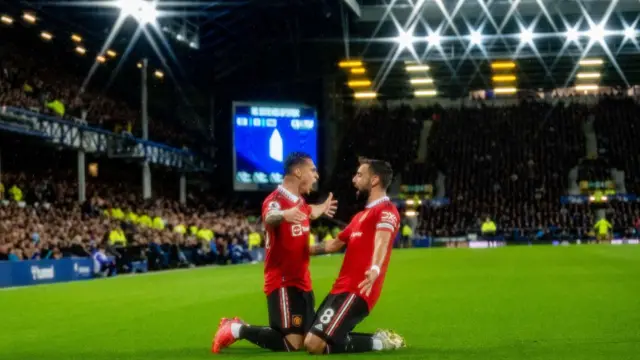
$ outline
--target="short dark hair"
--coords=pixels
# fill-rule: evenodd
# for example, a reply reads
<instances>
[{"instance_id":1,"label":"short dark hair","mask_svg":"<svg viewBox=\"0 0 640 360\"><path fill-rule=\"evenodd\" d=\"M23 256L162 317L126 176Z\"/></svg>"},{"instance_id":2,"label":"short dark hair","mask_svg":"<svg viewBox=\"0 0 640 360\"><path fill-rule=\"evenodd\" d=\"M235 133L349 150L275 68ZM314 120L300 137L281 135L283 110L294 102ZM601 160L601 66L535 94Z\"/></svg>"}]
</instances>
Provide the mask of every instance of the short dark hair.
<instances>
[{"instance_id":1,"label":"short dark hair","mask_svg":"<svg viewBox=\"0 0 640 360\"><path fill-rule=\"evenodd\" d=\"M284 164L284 169L285 175L291 175L294 169L299 166L304 164L308 160L312 159L310 155L306 153L302 152L292 152L286 157Z\"/></svg>"},{"instance_id":2,"label":"short dark hair","mask_svg":"<svg viewBox=\"0 0 640 360\"><path fill-rule=\"evenodd\" d=\"M365 164L369 166L369 170L380 178L381 184L384 190L387 190L391 183L393 179L393 171L392 167L390 163L383 160L365 158L360 156L359 160L360 166Z\"/></svg>"}]
</instances>

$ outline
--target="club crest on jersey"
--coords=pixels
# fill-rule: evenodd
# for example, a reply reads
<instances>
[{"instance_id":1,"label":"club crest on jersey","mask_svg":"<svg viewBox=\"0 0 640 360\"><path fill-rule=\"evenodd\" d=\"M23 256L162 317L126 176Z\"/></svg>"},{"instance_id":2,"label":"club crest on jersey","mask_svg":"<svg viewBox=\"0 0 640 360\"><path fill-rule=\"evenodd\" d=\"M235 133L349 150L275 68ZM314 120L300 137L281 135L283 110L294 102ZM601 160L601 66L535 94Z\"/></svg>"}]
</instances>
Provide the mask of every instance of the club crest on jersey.
<instances>
[{"instance_id":1,"label":"club crest on jersey","mask_svg":"<svg viewBox=\"0 0 640 360\"><path fill-rule=\"evenodd\" d=\"M298 327L300 327L302 324L302 317L299 315L294 315L292 318L292 322L293 326Z\"/></svg>"},{"instance_id":2,"label":"club crest on jersey","mask_svg":"<svg viewBox=\"0 0 640 360\"><path fill-rule=\"evenodd\" d=\"M280 208L281 208L279 203L275 201L273 201L268 204L268 209L271 210L280 210Z\"/></svg>"}]
</instances>

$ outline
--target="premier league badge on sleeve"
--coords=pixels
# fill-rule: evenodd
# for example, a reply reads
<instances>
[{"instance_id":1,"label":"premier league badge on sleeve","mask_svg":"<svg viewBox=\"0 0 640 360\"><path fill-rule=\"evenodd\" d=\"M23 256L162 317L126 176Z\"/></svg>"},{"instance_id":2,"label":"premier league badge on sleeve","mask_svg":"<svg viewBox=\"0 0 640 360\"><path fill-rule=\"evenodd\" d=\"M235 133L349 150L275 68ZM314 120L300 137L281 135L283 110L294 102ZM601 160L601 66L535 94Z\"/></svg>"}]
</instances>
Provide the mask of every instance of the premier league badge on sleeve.
<instances>
[{"instance_id":1,"label":"premier league badge on sleeve","mask_svg":"<svg viewBox=\"0 0 640 360\"><path fill-rule=\"evenodd\" d=\"M268 204L269 211L270 210L280 210L280 208L281 208L279 203L275 201L273 201Z\"/></svg>"}]
</instances>

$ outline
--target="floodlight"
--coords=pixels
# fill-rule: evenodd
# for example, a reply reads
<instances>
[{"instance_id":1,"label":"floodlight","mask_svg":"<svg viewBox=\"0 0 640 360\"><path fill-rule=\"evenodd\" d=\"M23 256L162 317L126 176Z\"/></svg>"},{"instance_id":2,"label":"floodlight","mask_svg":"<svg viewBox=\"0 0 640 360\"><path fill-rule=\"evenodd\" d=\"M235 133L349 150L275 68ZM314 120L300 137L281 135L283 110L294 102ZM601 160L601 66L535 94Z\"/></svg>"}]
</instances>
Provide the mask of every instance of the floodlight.
<instances>
[{"instance_id":1,"label":"floodlight","mask_svg":"<svg viewBox=\"0 0 640 360\"><path fill-rule=\"evenodd\" d=\"M350 68L363 67L363 62L358 60L343 60L345 61L340 61L338 65L341 68Z\"/></svg>"},{"instance_id":2,"label":"floodlight","mask_svg":"<svg viewBox=\"0 0 640 360\"><path fill-rule=\"evenodd\" d=\"M603 60L602 59L598 59L595 58L591 59L584 59L579 61L579 65L582 66L599 66L603 64Z\"/></svg>"},{"instance_id":3,"label":"floodlight","mask_svg":"<svg viewBox=\"0 0 640 360\"><path fill-rule=\"evenodd\" d=\"M476 45L480 45L482 42L482 34L478 31L473 31L471 34L470 39L471 37L471 42Z\"/></svg>"},{"instance_id":4,"label":"floodlight","mask_svg":"<svg viewBox=\"0 0 640 360\"><path fill-rule=\"evenodd\" d=\"M359 99L369 99L376 98L377 94L374 92L358 92L354 93L354 98Z\"/></svg>"},{"instance_id":5,"label":"floodlight","mask_svg":"<svg viewBox=\"0 0 640 360\"><path fill-rule=\"evenodd\" d=\"M497 94L513 94L517 92L517 88L513 87L496 87L498 88L494 88L494 93Z\"/></svg>"},{"instance_id":6,"label":"floodlight","mask_svg":"<svg viewBox=\"0 0 640 360\"><path fill-rule=\"evenodd\" d=\"M410 78L410 83L414 85L417 84L431 84L433 83L433 79L431 78L412 78L411 80Z\"/></svg>"},{"instance_id":7,"label":"floodlight","mask_svg":"<svg viewBox=\"0 0 640 360\"><path fill-rule=\"evenodd\" d=\"M514 69L516 67L516 63L512 61L498 61L500 62L495 62L491 63L491 68L495 70L512 69Z\"/></svg>"},{"instance_id":8,"label":"floodlight","mask_svg":"<svg viewBox=\"0 0 640 360\"><path fill-rule=\"evenodd\" d=\"M521 42L525 43L529 43L530 42L533 40L533 33L531 30L527 29L523 29L520 34L520 38Z\"/></svg>"},{"instance_id":9,"label":"floodlight","mask_svg":"<svg viewBox=\"0 0 640 360\"><path fill-rule=\"evenodd\" d=\"M3 15L0 17L0 21L5 24L9 25L13 24L14 20L9 16L5 15Z\"/></svg>"},{"instance_id":10,"label":"floodlight","mask_svg":"<svg viewBox=\"0 0 640 360\"><path fill-rule=\"evenodd\" d=\"M100 56L97 56L96 60L100 63L104 63L106 62L106 58L102 55L98 55Z\"/></svg>"},{"instance_id":11,"label":"floodlight","mask_svg":"<svg viewBox=\"0 0 640 360\"><path fill-rule=\"evenodd\" d=\"M635 29L630 27L627 27L624 31L624 36L629 39L631 39L635 38L637 33Z\"/></svg>"},{"instance_id":12,"label":"floodlight","mask_svg":"<svg viewBox=\"0 0 640 360\"><path fill-rule=\"evenodd\" d=\"M430 67L427 65L407 65L406 68L405 68L407 72L424 72L429 71Z\"/></svg>"},{"instance_id":13,"label":"floodlight","mask_svg":"<svg viewBox=\"0 0 640 360\"><path fill-rule=\"evenodd\" d=\"M50 33L46 31L42 31L40 35L41 38L46 41L50 41L53 37L54 36Z\"/></svg>"},{"instance_id":14,"label":"floodlight","mask_svg":"<svg viewBox=\"0 0 640 360\"><path fill-rule=\"evenodd\" d=\"M134 18L142 25L155 22L158 16L158 12L156 8L156 1L136 0L117 0L116 4L121 10L121 14L125 16L131 16Z\"/></svg>"},{"instance_id":15,"label":"floodlight","mask_svg":"<svg viewBox=\"0 0 640 360\"><path fill-rule=\"evenodd\" d=\"M436 33L433 33L427 36L427 41L430 45L439 46L441 42L441 37L440 35Z\"/></svg>"},{"instance_id":16,"label":"floodlight","mask_svg":"<svg viewBox=\"0 0 640 360\"><path fill-rule=\"evenodd\" d=\"M436 90L417 90L414 92L414 96L417 97L430 97L438 95Z\"/></svg>"},{"instance_id":17,"label":"floodlight","mask_svg":"<svg viewBox=\"0 0 640 360\"><path fill-rule=\"evenodd\" d=\"M32 24L36 23L37 19L37 17L32 13L28 12L24 12L23 17L23 19L27 22Z\"/></svg>"},{"instance_id":18,"label":"floodlight","mask_svg":"<svg viewBox=\"0 0 640 360\"><path fill-rule=\"evenodd\" d=\"M86 53L86 48L82 47L83 46L79 46L75 48L75 50L78 54L83 55Z\"/></svg>"},{"instance_id":19,"label":"floodlight","mask_svg":"<svg viewBox=\"0 0 640 360\"><path fill-rule=\"evenodd\" d=\"M494 82L512 82L517 80L517 77L514 75L497 75L492 78Z\"/></svg>"},{"instance_id":20,"label":"floodlight","mask_svg":"<svg viewBox=\"0 0 640 360\"><path fill-rule=\"evenodd\" d=\"M589 37L593 40L596 41L601 41L605 38L606 32L603 25L594 25L588 32Z\"/></svg>"},{"instance_id":21,"label":"floodlight","mask_svg":"<svg viewBox=\"0 0 640 360\"><path fill-rule=\"evenodd\" d=\"M577 78L584 79L596 79L601 77L601 74L597 72L581 72L577 74Z\"/></svg>"},{"instance_id":22,"label":"floodlight","mask_svg":"<svg viewBox=\"0 0 640 360\"><path fill-rule=\"evenodd\" d=\"M578 85L574 88L579 91L593 91L598 90L599 86L596 84L587 84L583 85Z\"/></svg>"},{"instance_id":23,"label":"floodlight","mask_svg":"<svg viewBox=\"0 0 640 360\"><path fill-rule=\"evenodd\" d=\"M574 42L578 40L579 35L575 28L571 28L567 30L566 35L568 41L570 41Z\"/></svg>"},{"instance_id":24,"label":"floodlight","mask_svg":"<svg viewBox=\"0 0 640 360\"><path fill-rule=\"evenodd\" d=\"M162 71L158 70L157 69L154 73L154 76L159 79L165 78L164 77L164 73Z\"/></svg>"},{"instance_id":25,"label":"floodlight","mask_svg":"<svg viewBox=\"0 0 640 360\"><path fill-rule=\"evenodd\" d=\"M409 32L403 31L402 30L396 39L402 49L411 47L413 43L413 35Z\"/></svg>"},{"instance_id":26,"label":"floodlight","mask_svg":"<svg viewBox=\"0 0 640 360\"><path fill-rule=\"evenodd\" d=\"M367 87L371 85L371 81L369 80L353 80L348 82L348 86L353 88L358 87Z\"/></svg>"}]
</instances>

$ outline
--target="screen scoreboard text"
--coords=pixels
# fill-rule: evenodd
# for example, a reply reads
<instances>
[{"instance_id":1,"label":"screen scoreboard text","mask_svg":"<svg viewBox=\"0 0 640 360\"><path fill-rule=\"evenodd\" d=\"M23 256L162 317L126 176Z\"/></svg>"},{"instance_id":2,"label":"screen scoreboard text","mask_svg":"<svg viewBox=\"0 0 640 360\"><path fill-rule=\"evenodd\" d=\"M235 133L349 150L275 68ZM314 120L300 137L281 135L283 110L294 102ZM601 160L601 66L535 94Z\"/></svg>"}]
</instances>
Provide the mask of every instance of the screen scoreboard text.
<instances>
[{"instance_id":1,"label":"screen scoreboard text","mask_svg":"<svg viewBox=\"0 0 640 360\"><path fill-rule=\"evenodd\" d=\"M308 153L317 164L317 116L314 108L303 106L268 104L258 104L234 102L233 107L233 131L234 147L233 151L234 159L233 163L234 189L239 191L256 190L272 190L282 182L284 174L284 161L289 153L298 151Z\"/></svg>"}]
</instances>

